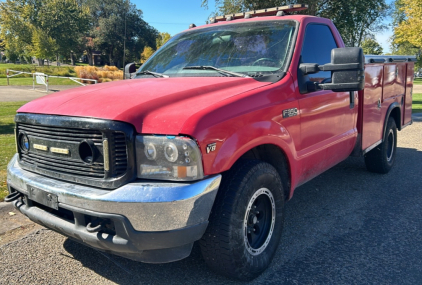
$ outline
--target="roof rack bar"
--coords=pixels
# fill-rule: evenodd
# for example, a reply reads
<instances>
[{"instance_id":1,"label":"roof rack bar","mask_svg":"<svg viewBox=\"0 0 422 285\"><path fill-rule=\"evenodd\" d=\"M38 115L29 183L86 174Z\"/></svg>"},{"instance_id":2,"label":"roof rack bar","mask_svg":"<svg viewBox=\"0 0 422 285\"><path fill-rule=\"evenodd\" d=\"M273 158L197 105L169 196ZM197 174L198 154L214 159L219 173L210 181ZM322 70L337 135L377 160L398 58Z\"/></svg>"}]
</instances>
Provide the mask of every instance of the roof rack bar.
<instances>
[{"instance_id":1,"label":"roof rack bar","mask_svg":"<svg viewBox=\"0 0 422 285\"><path fill-rule=\"evenodd\" d=\"M383 58L370 58L369 61L371 63L385 63L385 59Z\"/></svg>"},{"instance_id":2,"label":"roof rack bar","mask_svg":"<svg viewBox=\"0 0 422 285\"><path fill-rule=\"evenodd\" d=\"M403 56L399 55L365 55L365 63L383 63L387 62L391 63L398 62L413 62L417 61L416 56L404 55Z\"/></svg>"},{"instance_id":3,"label":"roof rack bar","mask_svg":"<svg viewBox=\"0 0 422 285\"><path fill-rule=\"evenodd\" d=\"M220 21L226 21L227 18L231 18L231 20L254 17L259 16L273 16L277 15L277 13L281 11L285 13L290 13L304 10L308 8L308 5L304 4L292 4L284 6L283 6L264 9L249 11L240 13L224 15L225 16L219 16L212 18L209 19L211 24Z\"/></svg>"},{"instance_id":4,"label":"roof rack bar","mask_svg":"<svg viewBox=\"0 0 422 285\"><path fill-rule=\"evenodd\" d=\"M404 62L408 61L406 57L393 57L395 58L391 58L391 62Z\"/></svg>"}]
</instances>

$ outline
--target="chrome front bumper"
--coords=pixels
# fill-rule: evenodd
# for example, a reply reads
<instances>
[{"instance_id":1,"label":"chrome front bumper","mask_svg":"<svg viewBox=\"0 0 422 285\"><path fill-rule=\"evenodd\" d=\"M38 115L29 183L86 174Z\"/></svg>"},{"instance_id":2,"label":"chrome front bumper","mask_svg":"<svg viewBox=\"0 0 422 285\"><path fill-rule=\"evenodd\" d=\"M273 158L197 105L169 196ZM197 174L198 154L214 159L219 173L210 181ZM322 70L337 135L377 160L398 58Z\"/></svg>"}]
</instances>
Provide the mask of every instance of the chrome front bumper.
<instances>
[{"instance_id":1,"label":"chrome front bumper","mask_svg":"<svg viewBox=\"0 0 422 285\"><path fill-rule=\"evenodd\" d=\"M61 181L23 170L18 163L16 154L10 162L7 169L7 182L9 186L24 194L28 195L28 188L32 186L58 196L58 205L74 207L95 212L120 215L126 217L136 231L149 232L178 230L207 222L221 179L221 174L193 183L149 182L135 182L127 184L114 190L105 190Z\"/></svg>"}]
</instances>

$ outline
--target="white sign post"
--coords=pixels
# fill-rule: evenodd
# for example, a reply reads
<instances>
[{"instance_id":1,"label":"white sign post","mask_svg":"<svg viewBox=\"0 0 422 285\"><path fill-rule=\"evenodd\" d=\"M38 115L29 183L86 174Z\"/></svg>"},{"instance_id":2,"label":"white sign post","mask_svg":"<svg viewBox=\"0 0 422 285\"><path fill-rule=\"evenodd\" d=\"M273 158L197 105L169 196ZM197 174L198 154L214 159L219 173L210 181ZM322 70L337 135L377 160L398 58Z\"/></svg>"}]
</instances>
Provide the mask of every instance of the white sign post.
<instances>
[{"instance_id":1,"label":"white sign post","mask_svg":"<svg viewBox=\"0 0 422 285\"><path fill-rule=\"evenodd\" d=\"M38 84L46 86L46 92L48 92L48 75L47 75L43 73L34 73L33 76L33 88L35 91L35 83Z\"/></svg>"}]
</instances>

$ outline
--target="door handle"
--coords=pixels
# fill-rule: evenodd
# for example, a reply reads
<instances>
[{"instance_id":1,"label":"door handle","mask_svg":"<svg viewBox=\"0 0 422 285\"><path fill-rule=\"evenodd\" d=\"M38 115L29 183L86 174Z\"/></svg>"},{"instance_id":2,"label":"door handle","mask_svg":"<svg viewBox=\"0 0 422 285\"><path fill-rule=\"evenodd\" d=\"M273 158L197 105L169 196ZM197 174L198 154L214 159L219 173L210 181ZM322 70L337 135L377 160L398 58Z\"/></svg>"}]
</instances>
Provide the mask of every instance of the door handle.
<instances>
[{"instance_id":1,"label":"door handle","mask_svg":"<svg viewBox=\"0 0 422 285\"><path fill-rule=\"evenodd\" d=\"M378 110L379 109L381 109L381 99L379 99L377 103Z\"/></svg>"}]
</instances>

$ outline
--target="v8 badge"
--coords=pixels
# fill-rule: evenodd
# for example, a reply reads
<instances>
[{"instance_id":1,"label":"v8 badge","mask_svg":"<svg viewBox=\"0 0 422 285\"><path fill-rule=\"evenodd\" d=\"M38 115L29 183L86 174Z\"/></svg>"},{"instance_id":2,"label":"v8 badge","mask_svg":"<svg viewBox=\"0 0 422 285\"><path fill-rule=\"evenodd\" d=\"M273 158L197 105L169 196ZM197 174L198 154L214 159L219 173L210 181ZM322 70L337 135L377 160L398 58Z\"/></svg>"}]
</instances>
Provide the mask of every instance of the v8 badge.
<instances>
[{"instance_id":1,"label":"v8 badge","mask_svg":"<svg viewBox=\"0 0 422 285\"><path fill-rule=\"evenodd\" d=\"M211 143L213 144L208 144L206 150L207 154L216 150L216 143Z\"/></svg>"}]
</instances>

